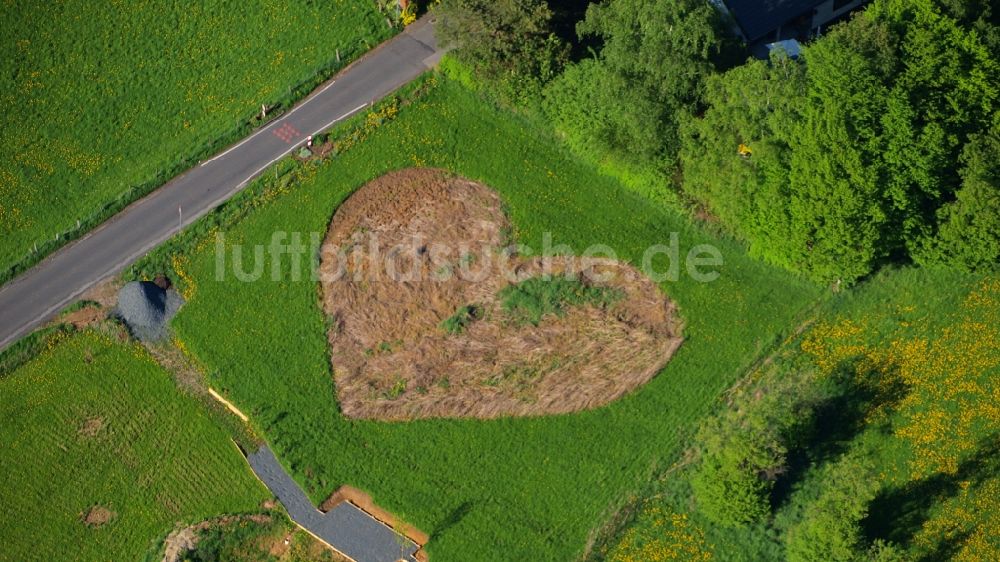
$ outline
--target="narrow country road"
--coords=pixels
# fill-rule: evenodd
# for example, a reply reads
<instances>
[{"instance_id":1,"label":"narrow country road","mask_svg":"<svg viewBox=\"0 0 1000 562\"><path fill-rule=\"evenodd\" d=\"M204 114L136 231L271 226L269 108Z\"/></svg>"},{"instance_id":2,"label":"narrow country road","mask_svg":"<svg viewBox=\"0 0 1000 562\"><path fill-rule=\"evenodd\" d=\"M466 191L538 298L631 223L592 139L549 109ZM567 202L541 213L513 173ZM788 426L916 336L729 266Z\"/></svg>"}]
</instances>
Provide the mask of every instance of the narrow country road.
<instances>
[{"instance_id":1,"label":"narrow country road","mask_svg":"<svg viewBox=\"0 0 1000 562\"><path fill-rule=\"evenodd\" d=\"M432 20L425 17L363 57L281 117L226 150L179 176L122 211L82 238L60 249L34 267L0 288L0 350L43 323L101 279L118 272L148 251L232 196L270 165L302 145L308 135L317 133L348 117L417 77L437 62L442 52L436 45Z\"/></svg>"}]
</instances>

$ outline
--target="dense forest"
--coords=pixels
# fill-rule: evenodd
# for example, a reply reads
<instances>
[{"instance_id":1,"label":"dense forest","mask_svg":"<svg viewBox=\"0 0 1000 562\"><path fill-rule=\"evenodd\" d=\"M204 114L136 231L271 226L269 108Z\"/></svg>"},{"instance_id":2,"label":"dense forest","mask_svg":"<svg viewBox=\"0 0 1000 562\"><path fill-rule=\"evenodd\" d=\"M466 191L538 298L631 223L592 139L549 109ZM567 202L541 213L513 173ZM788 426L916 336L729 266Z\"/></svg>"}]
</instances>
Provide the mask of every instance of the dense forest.
<instances>
[{"instance_id":1,"label":"dense forest","mask_svg":"<svg viewBox=\"0 0 1000 562\"><path fill-rule=\"evenodd\" d=\"M573 149L616 167L651 173L687 208L746 242L753 255L821 282L850 285L888 263L910 263L978 271L996 269L1000 256L1000 16L988 0L879 0L807 45L795 60L778 50L767 60L753 60L730 32L730 22L704 0L621 0L590 4L585 10L543 0L441 0L442 37L459 46L454 56L502 103L547 119ZM566 32L566 21L579 15L574 34Z\"/></svg>"}]
</instances>

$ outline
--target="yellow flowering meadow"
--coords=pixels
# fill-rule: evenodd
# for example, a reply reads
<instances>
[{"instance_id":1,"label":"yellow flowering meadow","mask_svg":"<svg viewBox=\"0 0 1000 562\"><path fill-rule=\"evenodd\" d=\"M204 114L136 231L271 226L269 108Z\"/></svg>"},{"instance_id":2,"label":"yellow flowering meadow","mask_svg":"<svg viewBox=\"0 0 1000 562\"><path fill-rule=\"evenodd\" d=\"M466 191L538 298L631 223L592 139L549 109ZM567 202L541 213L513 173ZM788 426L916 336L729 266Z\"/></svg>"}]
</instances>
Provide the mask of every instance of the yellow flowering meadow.
<instances>
[{"instance_id":1,"label":"yellow flowering meadow","mask_svg":"<svg viewBox=\"0 0 1000 562\"><path fill-rule=\"evenodd\" d=\"M892 485L905 487L931 478L957 482L958 493L942 495L914 539L914 546L923 553L934 552L938 544L955 543L954 561L984 561L1000 559L1000 479L994 476L982 481L969 481L962 466L991 448L1000 431L1000 279L988 277L978 282L940 322L938 327L902 336L891 334L887 342L879 343L866 319L843 319L818 325L805 338L801 347L827 374L849 365L857 382L876 391L876 405L869 416L891 421L892 436L908 446L909 459ZM915 327L907 320L897 322L897 335Z\"/></svg>"},{"instance_id":2,"label":"yellow flowering meadow","mask_svg":"<svg viewBox=\"0 0 1000 562\"><path fill-rule=\"evenodd\" d=\"M660 507L648 507L642 511L639 517L643 522L642 526L632 526L608 555L609 562L653 562L686 561L691 562L711 560L713 555L710 546L706 543L703 532L691 523L686 514L669 512Z\"/></svg>"}]
</instances>

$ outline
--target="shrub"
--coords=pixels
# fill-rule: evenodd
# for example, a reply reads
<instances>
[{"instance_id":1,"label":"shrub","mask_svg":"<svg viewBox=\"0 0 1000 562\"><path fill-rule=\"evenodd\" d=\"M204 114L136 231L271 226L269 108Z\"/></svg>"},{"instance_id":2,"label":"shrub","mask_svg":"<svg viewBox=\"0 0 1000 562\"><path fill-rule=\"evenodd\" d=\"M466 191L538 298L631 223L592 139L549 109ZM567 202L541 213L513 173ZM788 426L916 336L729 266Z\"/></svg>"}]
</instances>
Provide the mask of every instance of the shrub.
<instances>
[{"instance_id":1,"label":"shrub","mask_svg":"<svg viewBox=\"0 0 1000 562\"><path fill-rule=\"evenodd\" d=\"M807 507L801 522L789 529L786 536L786 554L789 562L852 562L865 559L867 554L863 546L861 522L867 514L868 505L878 492L878 482L873 465L860 455L848 455L826 469L824 490L818 499ZM876 546L872 550L873 555L888 557L874 560L893 560L891 551L886 551L884 546Z\"/></svg>"},{"instance_id":2,"label":"shrub","mask_svg":"<svg viewBox=\"0 0 1000 562\"><path fill-rule=\"evenodd\" d=\"M720 524L733 527L751 524L765 519L770 514L770 496L774 483L759 477L757 468L739 455L712 455L703 459L699 469L693 476L691 484L697 498L700 510L711 519Z\"/></svg>"},{"instance_id":3,"label":"shrub","mask_svg":"<svg viewBox=\"0 0 1000 562\"><path fill-rule=\"evenodd\" d=\"M458 334L464 331L466 327L474 321L482 317L482 307L475 304L470 304L462 307L452 316L442 321L440 328L449 334Z\"/></svg>"},{"instance_id":4,"label":"shrub","mask_svg":"<svg viewBox=\"0 0 1000 562\"><path fill-rule=\"evenodd\" d=\"M587 285L579 279L571 279L561 276L541 276L531 278L516 284L510 285L502 289L499 294L503 309L518 323L530 323L537 326L543 317L550 314L563 315L567 307L588 305L601 307L610 305L624 297L623 292L617 289Z\"/></svg>"},{"instance_id":5,"label":"shrub","mask_svg":"<svg viewBox=\"0 0 1000 562\"><path fill-rule=\"evenodd\" d=\"M441 17L436 30L442 45L456 45L455 58L470 67L477 78L490 81L501 98L516 105L526 105L537 99L544 84L557 75L568 57L568 48L551 30L552 11L544 0L508 0L500 2L485 0L442 0L436 10Z\"/></svg>"},{"instance_id":6,"label":"shrub","mask_svg":"<svg viewBox=\"0 0 1000 562\"><path fill-rule=\"evenodd\" d=\"M736 392L729 407L704 421L696 435L702 450L702 457L691 478L692 488L701 511L715 522L732 527L743 526L766 519L771 509L771 493L779 476L785 472L788 450L797 446L812 429L816 407L824 395L825 387L816 384L812 371L802 371L775 378L763 378L764 382Z\"/></svg>"}]
</instances>

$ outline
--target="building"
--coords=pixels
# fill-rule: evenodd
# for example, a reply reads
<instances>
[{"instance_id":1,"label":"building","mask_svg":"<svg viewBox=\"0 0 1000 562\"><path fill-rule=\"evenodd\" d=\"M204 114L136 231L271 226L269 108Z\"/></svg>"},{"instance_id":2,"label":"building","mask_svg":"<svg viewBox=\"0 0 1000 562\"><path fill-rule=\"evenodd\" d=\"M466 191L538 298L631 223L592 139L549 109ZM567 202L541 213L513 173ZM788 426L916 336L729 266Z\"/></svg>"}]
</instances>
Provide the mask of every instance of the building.
<instances>
[{"instance_id":1,"label":"building","mask_svg":"<svg viewBox=\"0 0 1000 562\"><path fill-rule=\"evenodd\" d=\"M851 11L865 4L869 0L710 0L714 5L731 18L739 35L751 46L790 40L803 41L817 34L825 27L848 16Z\"/></svg>"}]
</instances>

